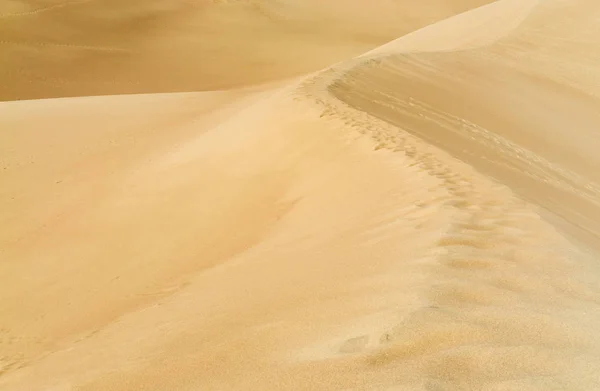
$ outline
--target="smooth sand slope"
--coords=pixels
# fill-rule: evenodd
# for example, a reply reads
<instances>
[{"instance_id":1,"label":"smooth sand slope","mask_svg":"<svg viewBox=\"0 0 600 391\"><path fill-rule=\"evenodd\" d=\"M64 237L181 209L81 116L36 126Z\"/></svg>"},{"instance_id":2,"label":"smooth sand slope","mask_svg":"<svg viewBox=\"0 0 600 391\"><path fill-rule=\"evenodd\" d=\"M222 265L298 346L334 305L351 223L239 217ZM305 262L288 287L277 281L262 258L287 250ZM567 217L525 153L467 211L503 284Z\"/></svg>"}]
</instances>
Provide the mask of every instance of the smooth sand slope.
<instances>
[{"instance_id":1,"label":"smooth sand slope","mask_svg":"<svg viewBox=\"0 0 600 391\"><path fill-rule=\"evenodd\" d=\"M235 87L281 79L320 69L333 63L358 54L411 31L468 9L491 2L491 0L421 0L416 7L413 0L372 0L366 12L363 0L48 0L2 0L0 7L0 101L8 100L108 94L201 91Z\"/></svg>"},{"instance_id":2,"label":"smooth sand slope","mask_svg":"<svg viewBox=\"0 0 600 391\"><path fill-rule=\"evenodd\" d=\"M0 227L0 390L23 390L589 390L600 389L600 352L599 175L598 140L600 96L600 4L591 0L502 0L425 28L369 52L305 76L252 87L211 92L114 96L0 103ZM331 14L311 3L272 2L295 10L294 15Z\"/></svg>"}]
</instances>

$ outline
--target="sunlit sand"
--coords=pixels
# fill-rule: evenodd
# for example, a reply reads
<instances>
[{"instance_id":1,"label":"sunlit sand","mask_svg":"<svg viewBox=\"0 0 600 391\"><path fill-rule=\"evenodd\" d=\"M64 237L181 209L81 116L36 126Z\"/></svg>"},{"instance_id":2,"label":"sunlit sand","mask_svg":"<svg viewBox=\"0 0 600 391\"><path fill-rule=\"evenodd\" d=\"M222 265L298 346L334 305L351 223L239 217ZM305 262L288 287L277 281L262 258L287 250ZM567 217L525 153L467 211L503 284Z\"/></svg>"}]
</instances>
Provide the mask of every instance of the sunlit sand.
<instances>
[{"instance_id":1,"label":"sunlit sand","mask_svg":"<svg viewBox=\"0 0 600 391\"><path fill-rule=\"evenodd\" d=\"M281 0L247 1L81 1L63 3L52 1L10 1L0 4L0 235L0 391L124 390L600 390L600 104L600 3L594 0L404 1Z\"/></svg>"}]
</instances>

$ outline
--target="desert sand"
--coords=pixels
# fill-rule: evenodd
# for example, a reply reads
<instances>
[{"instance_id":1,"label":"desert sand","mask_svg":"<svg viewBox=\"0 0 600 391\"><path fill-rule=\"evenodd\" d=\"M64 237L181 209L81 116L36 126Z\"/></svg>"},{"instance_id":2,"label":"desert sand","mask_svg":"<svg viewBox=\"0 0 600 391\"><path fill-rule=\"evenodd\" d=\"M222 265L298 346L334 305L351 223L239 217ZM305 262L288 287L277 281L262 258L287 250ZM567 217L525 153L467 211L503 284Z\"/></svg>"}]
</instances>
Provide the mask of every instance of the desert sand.
<instances>
[{"instance_id":1,"label":"desert sand","mask_svg":"<svg viewBox=\"0 0 600 391\"><path fill-rule=\"evenodd\" d=\"M82 0L71 2L7 0L0 2L0 236L0 391L200 390L474 390L600 390L600 83L600 3L595 0L427 0L379 0L367 3L359 0L151 1Z\"/></svg>"}]
</instances>

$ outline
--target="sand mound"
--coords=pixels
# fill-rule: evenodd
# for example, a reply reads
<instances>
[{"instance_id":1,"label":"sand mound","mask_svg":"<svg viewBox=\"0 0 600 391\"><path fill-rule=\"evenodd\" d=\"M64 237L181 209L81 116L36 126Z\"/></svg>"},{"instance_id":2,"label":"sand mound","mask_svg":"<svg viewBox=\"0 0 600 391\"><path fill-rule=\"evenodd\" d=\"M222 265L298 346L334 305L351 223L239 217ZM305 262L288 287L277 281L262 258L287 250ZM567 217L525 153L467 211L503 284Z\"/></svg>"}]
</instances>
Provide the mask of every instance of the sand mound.
<instances>
[{"instance_id":1,"label":"sand mound","mask_svg":"<svg viewBox=\"0 0 600 391\"><path fill-rule=\"evenodd\" d=\"M600 175L597 169L600 165L596 151L600 148L600 141L594 136L600 119L599 107L600 86L593 71L600 63L593 54L598 49L593 37L600 33L600 28L589 15L599 12L599 6L574 2L559 7L553 4L538 6L517 29L495 43L476 50L391 55L355 67L332 85L331 90L336 96L352 106L393 124L439 147L509 186L520 195L538 204L563 222L567 229L594 246L600 243ZM550 28L544 28L553 19L559 20ZM417 32L413 40L418 40L420 36Z\"/></svg>"},{"instance_id":2,"label":"sand mound","mask_svg":"<svg viewBox=\"0 0 600 391\"><path fill-rule=\"evenodd\" d=\"M84 98L0 104L2 170L0 179L11 186L0 194L3 207L1 240L0 389L13 390L528 390L588 390L600 387L600 287L596 248L598 244L595 141L591 132L599 125L597 71L597 19L600 9L592 0L526 2L504 0L418 31L371 52L300 79L280 84L223 92ZM317 6L283 1L275 3L300 15ZM227 2L226 7L259 6L262 2Z\"/></svg>"},{"instance_id":3,"label":"sand mound","mask_svg":"<svg viewBox=\"0 0 600 391\"><path fill-rule=\"evenodd\" d=\"M199 91L234 88L291 77L318 70L333 63L361 53L394 38L444 18L491 1L487 0L427 0L415 7L412 0L376 0L365 13L364 2L356 0L269 0L247 1L177 0L71 0L4 0L0 5L0 101L8 100L108 94Z\"/></svg>"}]
</instances>

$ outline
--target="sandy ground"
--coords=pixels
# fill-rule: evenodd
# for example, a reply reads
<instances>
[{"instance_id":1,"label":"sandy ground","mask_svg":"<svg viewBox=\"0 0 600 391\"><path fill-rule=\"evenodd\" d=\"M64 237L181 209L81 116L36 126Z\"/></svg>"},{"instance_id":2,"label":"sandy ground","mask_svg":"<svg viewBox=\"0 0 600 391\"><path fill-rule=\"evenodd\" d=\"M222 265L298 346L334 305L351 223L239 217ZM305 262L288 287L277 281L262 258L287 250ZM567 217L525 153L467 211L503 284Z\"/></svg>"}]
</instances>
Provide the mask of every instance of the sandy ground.
<instances>
[{"instance_id":1,"label":"sandy ground","mask_svg":"<svg viewBox=\"0 0 600 391\"><path fill-rule=\"evenodd\" d=\"M426 25L491 1L487 0L421 0L416 8L413 0L373 0L367 10L362 0L51 0L1 0L0 5L0 101L8 100L131 93L190 92L227 89L302 75L359 54Z\"/></svg>"},{"instance_id":2,"label":"sandy ground","mask_svg":"<svg viewBox=\"0 0 600 391\"><path fill-rule=\"evenodd\" d=\"M1 1L0 5L0 73L0 190L0 391L191 390L486 390L600 390L600 137L600 3L594 0L376 1L367 9L362 1L271 0L259 1Z\"/></svg>"}]
</instances>

